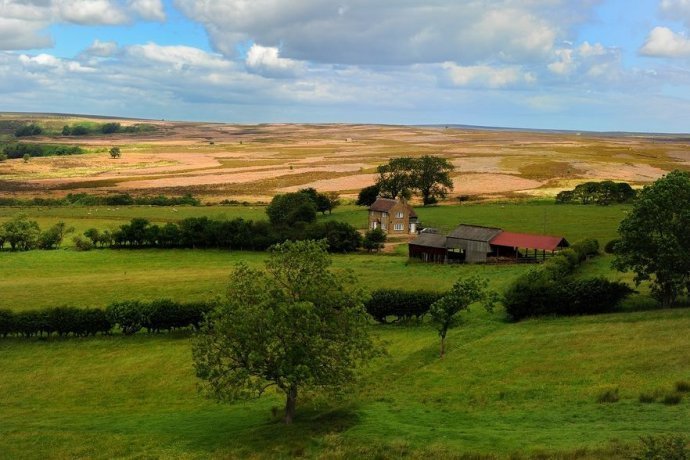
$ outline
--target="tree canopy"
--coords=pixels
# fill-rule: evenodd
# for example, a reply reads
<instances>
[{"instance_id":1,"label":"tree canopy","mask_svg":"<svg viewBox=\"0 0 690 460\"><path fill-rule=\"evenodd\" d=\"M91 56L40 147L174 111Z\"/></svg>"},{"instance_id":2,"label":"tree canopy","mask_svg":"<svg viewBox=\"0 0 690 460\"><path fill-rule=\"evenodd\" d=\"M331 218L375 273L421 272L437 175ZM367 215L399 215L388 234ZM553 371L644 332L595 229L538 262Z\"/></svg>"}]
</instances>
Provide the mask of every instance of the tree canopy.
<instances>
[{"instance_id":1,"label":"tree canopy","mask_svg":"<svg viewBox=\"0 0 690 460\"><path fill-rule=\"evenodd\" d=\"M616 245L614 266L622 271L633 270L636 284L646 280L652 280L652 294L665 305L670 305L690 289L690 173L675 170L652 184L644 187L640 193L631 210L619 225L620 241Z\"/></svg>"},{"instance_id":2,"label":"tree canopy","mask_svg":"<svg viewBox=\"0 0 690 460\"><path fill-rule=\"evenodd\" d=\"M258 397L273 386L286 397L284 422L292 423L299 392L320 390L337 391L354 379L357 366L374 355L375 348L368 334L366 314L363 307L364 293L354 285L354 278L330 270L331 261L323 240L279 243L273 247L264 271L252 269L244 264L238 265L232 274L226 297L209 316L193 342L193 356L197 375L210 395L218 399L230 401Z\"/></svg>"},{"instance_id":3,"label":"tree canopy","mask_svg":"<svg viewBox=\"0 0 690 460\"><path fill-rule=\"evenodd\" d=\"M388 164L380 165L377 169L379 175L376 184L379 194L392 198L400 196L408 198L414 193L421 195L424 205L432 204L436 202L438 198L445 198L449 191L453 189L453 183L450 175L455 168L447 159L436 156L426 155L418 158L406 157L392 158ZM367 190L367 192L358 203L368 197L372 190Z\"/></svg>"},{"instance_id":4,"label":"tree canopy","mask_svg":"<svg viewBox=\"0 0 690 460\"><path fill-rule=\"evenodd\" d=\"M282 226L289 226L300 222L305 223L310 223L316 221L316 205L308 194L296 192L277 195L273 198L266 211L270 221L273 225Z\"/></svg>"}]
</instances>

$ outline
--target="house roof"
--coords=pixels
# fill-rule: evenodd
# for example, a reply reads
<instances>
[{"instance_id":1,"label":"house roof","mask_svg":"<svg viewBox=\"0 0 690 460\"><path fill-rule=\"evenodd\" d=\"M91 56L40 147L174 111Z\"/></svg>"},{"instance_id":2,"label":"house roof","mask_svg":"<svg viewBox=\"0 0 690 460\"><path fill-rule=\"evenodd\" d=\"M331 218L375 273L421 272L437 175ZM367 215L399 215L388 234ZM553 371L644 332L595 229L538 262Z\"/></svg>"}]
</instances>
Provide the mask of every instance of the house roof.
<instances>
[{"instance_id":1,"label":"house roof","mask_svg":"<svg viewBox=\"0 0 690 460\"><path fill-rule=\"evenodd\" d=\"M490 245L514 248L539 249L543 250L554 251L560 247L566 247L570 245L565 238L558 236L550 236L508 232L504 231L495 236L490 242Z\"/></svg>"},{"instance_id":2,"label":"house roof","mask_svg":"<svg viewBox=\"0 0 690 460\"><path fill-rule=\"evenodd\" d=\"M503 231L499 228L485 227L461 224L447 236L451 238L474 241L489 242L495 237Z\"/></svg>"},{"instance_id":3,"label":"house roof","mask_svg":"<svg viewBox=\"0 0 690 460\"><path fill-rule=\"evenodd\" d=\"M432 233L421 233L417 238L408 244L413 245L428 247L437 248L446 248L446 236L438 234Z\"/></svg>"},{"instance_id":4,"label":"house roof","mask_svg":"<svg viewBox=\"0 0 690 460\"><path fill-rule=\"evenodd\" d=\"M388 213L398 202L398 200L394 199L378 197L374 203L369 207L369 211L382 212ZM411 218L416 218L417 216L413 208L406 203L404 204L408 210Z\"/></svg>"}]
</instances>

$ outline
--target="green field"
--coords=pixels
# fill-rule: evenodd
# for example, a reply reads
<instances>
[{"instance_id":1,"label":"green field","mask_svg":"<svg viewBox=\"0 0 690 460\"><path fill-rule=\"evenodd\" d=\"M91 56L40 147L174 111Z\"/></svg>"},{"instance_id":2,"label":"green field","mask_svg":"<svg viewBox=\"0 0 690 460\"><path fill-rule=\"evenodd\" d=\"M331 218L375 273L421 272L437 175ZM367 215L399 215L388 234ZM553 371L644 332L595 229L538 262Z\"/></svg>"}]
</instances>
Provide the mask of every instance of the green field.
<instances>
[{"instance_id":1,"label":"green field","mask_svg":"<svg viewBox=\"0 0 690 460\"><path fill-rule=\"evenodd\" d=\"M449 333L447 358L438 360L438 337L428 324L371 326L373 334L381 339L389 352L364 371L360 384L345 391L342 398L316 396L301 400L294 426L284 426L271 411L284 403L277 394L235 405L215 404L197 393L187 333L40 340L0 339L0 458L210 458L275 458L295 456L330 458L451 458L466 454L489 455L559 456L563 458L622 458L642 434L686 434L690 416L690 394L677 405L638 403L639 393L670 392L678 380L690 381L690 337L680 332L690 328L690 309L655 310L584 317L532 320L514 324L506 322L501 309L491 314L474 307L464 318L463 324ZM210 298L222 294L233 265L240 260L259 266L266 254L209 250L96 250L82 253L69 248L55 251L0 252L0 307L18 310L57 305L104 306L115 300L169 297L179 300ZM542 203L447 206L416 210L425 224L447 229L461 222L498 226L511 230L562 234L572 241L592 235L604 242L616 237L616 228L628 207L557 206ZM499 291L530 266L444 266L410 263L398 252L394 254L357 254L333 256L335 269L351 269L367 289L382 287L445 289L461 275L476 274L489 278L491 286ZM237 207L165 208L123 208L111 211L76 208L25 209L43 224L63 220L80 228L106 228L138 216L164 222L194 215L263 218L263 208ZM584 263L580 275L598 274L630 280L630 275L612 272L608 256ZM331 216L363 227L367 213L344 205ZM601 392L616 388L620 391L621 401L605 405L596 401ZM13 215L18 209L0 209L0 219Z\"/></svg>"}]
</instances>

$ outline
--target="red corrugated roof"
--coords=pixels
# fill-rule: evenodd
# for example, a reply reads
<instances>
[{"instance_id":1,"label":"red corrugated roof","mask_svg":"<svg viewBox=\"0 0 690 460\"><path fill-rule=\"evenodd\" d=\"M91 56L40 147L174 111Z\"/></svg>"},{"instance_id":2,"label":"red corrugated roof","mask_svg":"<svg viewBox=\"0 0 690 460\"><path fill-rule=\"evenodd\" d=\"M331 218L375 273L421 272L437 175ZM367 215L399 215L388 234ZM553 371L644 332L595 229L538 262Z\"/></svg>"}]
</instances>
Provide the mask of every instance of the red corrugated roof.
<instances>
[{"instance_id":1,"label":"red corrugated roof","mask_svg":"<svg viewBox=\"0 0 690 460\"><path fill-rule=\"evenodd\" d=\"M535 249L554 251L560 247L569 245L565 238L556 236L537 235L508 232L504 231L493 238L490 242L490 245L514 248Z\"/></svg>"}]
</instances>

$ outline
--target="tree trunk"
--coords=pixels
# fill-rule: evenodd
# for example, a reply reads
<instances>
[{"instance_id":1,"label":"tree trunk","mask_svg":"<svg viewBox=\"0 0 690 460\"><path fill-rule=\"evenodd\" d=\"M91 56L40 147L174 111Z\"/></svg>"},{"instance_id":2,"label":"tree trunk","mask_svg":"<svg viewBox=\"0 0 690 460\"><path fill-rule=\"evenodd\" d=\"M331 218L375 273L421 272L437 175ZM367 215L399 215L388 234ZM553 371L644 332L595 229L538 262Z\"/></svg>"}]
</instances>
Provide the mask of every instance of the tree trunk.
<instances>
[{"instance_id":1,"label":"tree trunk","mask_svg":"<svg viewBox=\"0 0 690 460\"><path fill-rule=\"evenodd\" d=\"M445 334L441 336L440 354L440 358L443 358L445 354Z\"/></svg>"},{"instance_id":2,"label":"tree trunk","mask_svg":"<svg viewBox=\"0 0 690 460\"><path fill-rule=\"evenodd\" d=\"M297 385L292 385L287 392L286 395L287 396L285 408L285 415L284 420L285 424L291 424L294 418L296 405L297 395Z\"/></svg>"}]
</instances>

